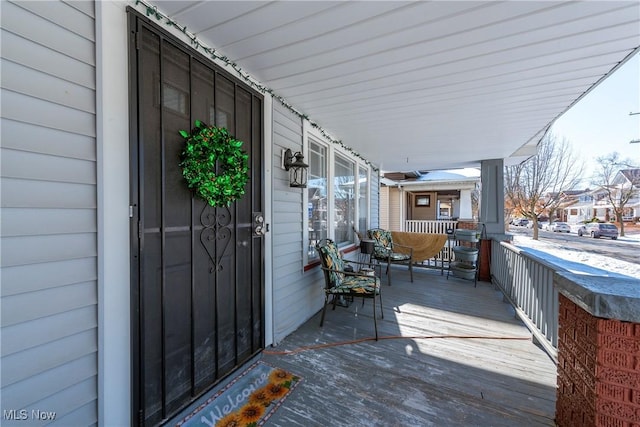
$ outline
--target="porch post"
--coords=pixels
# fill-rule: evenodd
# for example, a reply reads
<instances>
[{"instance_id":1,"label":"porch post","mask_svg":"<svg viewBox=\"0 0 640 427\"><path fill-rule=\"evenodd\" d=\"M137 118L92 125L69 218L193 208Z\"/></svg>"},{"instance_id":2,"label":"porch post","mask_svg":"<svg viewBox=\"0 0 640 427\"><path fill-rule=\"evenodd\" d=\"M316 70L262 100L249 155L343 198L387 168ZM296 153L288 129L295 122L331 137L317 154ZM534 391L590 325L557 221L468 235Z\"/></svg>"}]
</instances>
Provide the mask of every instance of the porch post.
<instances>
[{"instance_id":1,"label":"porch post","mask_svg":"<svg viewBox=\"0 0 640 427\"><path fill-rule=\"evenodd\" d=\"M512 241L512 236L506 233L505 229L504 210L504 164L502 159L481 160L481 194L479 212L479 222L485 226L486 238L481 239L480 252L479 279L485 281L491 281L491 240L502 241Z\"/></svg>"},{"instance_id":2,"label":"porch post","mask_svg":"<svg viewBox=\"0 0 640 427\"><path fill-rule=\"evenodd\" d=\"M460 189L460 196L458 218L463 219L473 219L472 209L471 194L471 189Z\"/></svg>"},{"instance_id":3,"label":"porch post","mask_svg":"<svg viewBox=\"0 0 640 427\"><path fill-rule=\"evenodd\" d=\"M487 237L500 241L511 240L510 236L505 233L504 208L504 167L502 159L493 159L481 161L481 181L482 185L481 198L479 217L479 222L484 224L486 228Z\"/></svg>"}]
</instances>

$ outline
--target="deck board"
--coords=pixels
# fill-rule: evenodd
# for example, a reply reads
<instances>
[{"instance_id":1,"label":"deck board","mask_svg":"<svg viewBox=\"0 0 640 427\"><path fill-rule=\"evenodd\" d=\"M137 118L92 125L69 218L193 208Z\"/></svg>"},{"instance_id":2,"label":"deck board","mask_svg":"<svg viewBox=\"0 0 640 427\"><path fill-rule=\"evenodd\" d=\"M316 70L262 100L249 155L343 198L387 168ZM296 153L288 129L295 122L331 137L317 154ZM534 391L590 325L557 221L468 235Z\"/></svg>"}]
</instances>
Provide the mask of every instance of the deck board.
<instances>
[{"instance_id":1,"label":"deck board","mask_svg":"<svg viewBox=\"0 0 640 427\"><path fill-rule=\"evenodd\" d=\"M554 426L556 368L554 362L531 339L531 334L515 316L513 309L502 300L502 295L490 284L481 281L474 289L473 282L441 276L439 270L415 268L413 284L404 268L394 268L392 286L383 285L384 320L378 319L379 336L392 338L339 345L284 355L277 353L325 343L342 343L374 336L371 301L357 301L349 307L328 308L324 326L319 328L320 312L275 347L266 349L261 358L266 362L290 370L304 378L301 383L266 425L275 426ZM410 338L441 335L458 336L506 337L519 339L435 338Z\"/></svg>"}]
</instances>

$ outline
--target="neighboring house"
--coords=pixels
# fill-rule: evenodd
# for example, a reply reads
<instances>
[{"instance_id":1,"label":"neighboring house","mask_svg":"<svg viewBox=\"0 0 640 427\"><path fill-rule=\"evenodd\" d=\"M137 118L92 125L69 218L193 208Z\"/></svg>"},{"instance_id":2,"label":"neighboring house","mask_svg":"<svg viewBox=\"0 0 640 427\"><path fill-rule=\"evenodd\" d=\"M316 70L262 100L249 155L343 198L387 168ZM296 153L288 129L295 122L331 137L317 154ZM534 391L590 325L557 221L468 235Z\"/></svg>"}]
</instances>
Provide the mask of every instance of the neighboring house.
<instances>
[{"instance_id":1,"label":"neighboring house","mask_svg":"<svg viewBox=\"0 0 640 427\"><path fill-rule=\"evenodd\" d=\"M578 195L573 204L563 208L563 221L573 224L581 221L593 219L594 197L591 190L585 190L582 194Z\"/></svg>"},{"instance_id":2,"label":"neighboring house","mask_svg":"<svg viewBox=\"0 0 640 427\"><path fill-rule=\"evenodd\" d=\"M558 193L549 193L545 196L546 204L548 204L548 217L552 220L568 221L568 212L564 209L578 203L583 194L589 192L587 188L586 190L572 190L562 191ZM573 215L577 215L576 211L575 209Z\"/></svg>"},{"instance_id":3,"label":"neighboring house","mask_svg":"<svg viewBox=\"0 0 640 427\"><path fill-rule=\"evenodd\" d=\"M480 189L480 176L468 176L451 171L439 171L421 172L417 171L412 173L386 172L381 180L380 201L380 223L382 227L397 231L402 231L406 220L470 220L477 219L477 212L473 212L473 194Z\"/></svg>"},{"instance_id":4,"label":"neighboring house","mask_svg":"<svg viewBox=\"0 0 640 427\"><path fill-rule=\"evenodd\" d=\"M585 191L578 196L578 200L573 204L563 208L566 221L572 223L588 220L596 218L602 221L616 221L613 206L607 198L607 192L602 188L597 188L590 191ZM632 192L631 196L625 204L624 208L623 221L636 221L640 214L640 169L625 169L618 172L612 181L613 187L612 195L618 206L622 193Z\"/></svg>"},{"instance_id":5,"label":"neighboring house","mask_svg":"<svg viewBox=\"0 0 640 427\"><path fill-rule=\"evenodd\" d=\"M605 221L614 220L615 216L612 210L612 206L607 198L607 193L601 188L597 188L591 191L592 199L592 205L591 214L589 219L596 218L601 221Z\"/></svg>"},{"instance_id":6,"label":"neighboring house","mask_svg":"<svg viewBox=\"0 0 640 427\"><path fill-rule=\"evenodd\" d=\"M618 201L622 192L631 192L631 194L623 209L623 221L638 221L640 218L640 168L635 168L633 169L626 169L619 171L619 172L614 179L614 185L616 186Z\"/></svg>"},{"instance_id":7,"label":"neighboring house","mask_svg":"<svg viewBox=\"0 0 640 427\"><path fill-rule=\"evenodd\" d=\"M181 2L53 1L1 1L2 45L2 131L1 409L56 411L56 425L158 425L192 403L193 399L271 345L280 341L319 311L323 304L323 275L312 246L321 237L333 237L345 252L356 250L353 226L362 230L379 226L390 206L381 202L390 190L416 207L442 208L424 217L472 217L470 195L478 179L407 183L410 193L381 186L378 167L340 141L332 139L321 127L221 57L212 58L172 19L161 19L157 7L171 7L178 21L193 8L218 2ZM182 176L178 161L184 141L178 131L191 129L196 119L227 128L244 143L250 163L246 194L229 207L212 208L193 196ZM492 128L491 147L476 143L473 161L482 165L484 222L503 232L503 157L522 159L535 153L535 142L560 111L554 106L515 149L511 133ZM308 189L291 188L287 172L281 167L283 149L303 152L310 167ZM394 104L370 107L384 110L389 123L370 124L400 135L392 126L401 114L425 127L420 118ZM508 63L529 69L510 68L508 85L520 80L522 73L543 69L535 52L527 62L519 58L524 48ZM622 42L602 50L617 65L638 47L631 42ZM569 96L567 107L616 66L607 63L586 86ZM262 42L261 26L283 14L262 15L262 5L250 15ZM255 8L255 2L219 2L219 8ZM221 14L219 42L234 33ZM431 114L438 121L457 116L455 109ZM343 5L297 2L301 7L338 8ZM188 23L208 24L209 16L194 14ZM493 101L500 88L494 81L485 100ZM491 79L499 69L472 70ZM478 125L491 119L490 101L485 116L478 116ZM22 421L4 419L2 425L22 425ZM394 2L372 2L381 8L390 8ZM419 140L418 132L396 139ZM513 5L513 17L527 16ZM321 66L315 79L325 79ZM562 70L571 68L562 56ZM332 45L321 45L324 52L332 51ZM495 13L477 14L494 19ZM494 33L485 46L492 47ZM289 7L275 1L273 7ZM492 56L487 64L500 62ZM355 8L359 2L344 2ZM477 7L461 3L455 7Z\"/></svg>"}]
</instances>

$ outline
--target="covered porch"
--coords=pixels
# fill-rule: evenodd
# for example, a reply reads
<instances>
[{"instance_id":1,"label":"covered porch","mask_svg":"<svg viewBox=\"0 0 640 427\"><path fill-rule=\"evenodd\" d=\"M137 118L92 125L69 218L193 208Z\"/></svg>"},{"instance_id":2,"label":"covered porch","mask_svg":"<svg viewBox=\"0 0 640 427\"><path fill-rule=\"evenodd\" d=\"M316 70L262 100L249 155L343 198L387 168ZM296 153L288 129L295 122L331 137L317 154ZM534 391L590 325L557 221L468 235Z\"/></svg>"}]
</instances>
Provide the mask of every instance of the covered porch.
<instances>
[{"instance_id":1,"label":"covered porch","mask_svg":"<svg viewBox=\"0 0 640 427\"><path fill-rule=\"evenodd\" d=\"M504 233L502 167L532 156L540 139L556 119L638 52L639 2L389 2L267 2L146 0L61 2L2 2L3 60L2 229L2 405L10 410L2 425L21 425L18 407L55 412L57 425L159 425L198 395L197 376L203 373L208 386L218 386L219 373L241 366L254 352L236 351L237 333L229 333L211 350L226 363L194 369L198 344L193 324L177 333L170 315L177 313L190 323L196 302L210 302L193 292L195 281L170 275L177 271L203 275L199 283L223 283L229 301L212 301L209 307L237 308L235 286L255 283L255 313L226 315L226 325L205 309L206 332L229 331L227 324L244 322L257 330L252 345L265 350L261 357L305 377L303 384L271 421L275 425L510 425L553 424L556 378L553 362L534 344L512 309L490 285L446 279L437 271L418 271L415 283L405 283L399 269L392 289L384 285L385 320L380 322L382 335L404 337L279 355L274 352L371 336L370 306L330 311L321 330L317 313L322 303L322 273L307 253L309 193L291 186L281 160L286 149L309 155L313 143L324 156L317 164L328 183L336 176L363 176L362 205L355 203L359 230L380 226L379 179L381 172L481 167L481 217L496 252ZM259 268L246 267L246 255L218 281L216 266L189 267L195 257L155 232L181 232L185 248L202 248L202 238L194 233L210 216L186 212L194 204L183 180L162 181L162 176L179 176L178 157L164 150L167 134L176 139L196 119L243 130L257 141L250 169L256 174L256 191L232 207L247 217L235 217L233 248L254 255ZM610 357L633 382L620 399L617 383L604 398L606 407L635 414L622 421L640 423L637 359ZM636 282L624 287L623 303L636 298L609 341L635 344L640 338ZM142 187L165 200L177 195L175 212L201 223L195 227L174 223L159 205L141 212ZM537 293L541 280L523 263L520 273L501 283L514 301L527 279ZM140 276L150 278L148 298L159 314L145 318L151 327L162 325L161 333L141 327ZM332 197L328 184L328 237L337 238L340 204L349 198ZM147 88L147 105L158 113L158 123L145 128L135 102L141 88ZM139 173L140 152L153 154L154 178L145 181ZM572 356L577 372L596 353L591 346ZM172 250L174 255L143 272L143 255L156 259ZM574 390L570 376L557 375L559 390ZM594 425L574 420L564 407L565 425ZM446 334L485 338L413 338ZM267 234L249 234L253 219ZM232 126L230 120L239 110L247 113ZM146 140L154 149L131 150ZM144 342L148 336L159 337L161 344ZM565 320L579 311L561 310ZM204 75L201 89L191 84ZM349 237L342 247L355 249ZM161 246L151 251L151 238ZM179 290L179 299L165 290Z\"/></svg>"},{"instance_id":2,"label":"covered porch","mask_svg":"<svg viewBox=\"0 0 640 427\"><path fill-rule=\"evenodd\" d=\"M319 328L319 312L275 347L265 350L261 358L266 362L287 369L303 377L303 381L270 420L270 425L340 426L369 425L400 426L411 425L554 426L556 393L556 365L544 351L533 343L531 333L517 317L511 305L503 301L502 293L489 283L480 281L474 289L473 282L441 275L437 271L419 268L414 271L414 283L410 282L406 268L394 268L394 286L383 285L384 320L377 320L381 340L373 341L373 329L371 301L352 303L349 308L338 307L333 312L328 307L324 326Z\"/></svg>"}]
</instances>

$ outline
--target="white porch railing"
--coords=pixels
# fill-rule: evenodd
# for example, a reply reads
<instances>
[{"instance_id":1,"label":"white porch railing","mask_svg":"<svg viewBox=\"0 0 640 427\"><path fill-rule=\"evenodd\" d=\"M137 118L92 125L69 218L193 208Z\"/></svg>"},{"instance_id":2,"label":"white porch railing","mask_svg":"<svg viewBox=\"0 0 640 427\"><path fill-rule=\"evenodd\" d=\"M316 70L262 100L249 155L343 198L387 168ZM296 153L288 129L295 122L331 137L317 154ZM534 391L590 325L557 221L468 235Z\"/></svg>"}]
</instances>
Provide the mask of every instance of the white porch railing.
<instances>
[{"instance_id":1,"label":"white porch railing","mask_svg":"<svg viewBox=\"0 0 640 427\"><path fill-rule=\"evenodd\" d=\"M409 232L423 233L440 234L446 234L447 229L456 229L458 221L438 220L406 220L404 231ZM451 242L447 242L436 257L437 262L439 262L441 268L444 268L444 263L450 262L453 258L453 254Z\"/></svg>"},{"instance_id":2,"label":"white porch railing","mask_svg":"<svg viewBox=\"0 0 640 427\"><path fill-rule=\"evenodd\" d=\"M513 306L517 314L532 332L535 338L551 357L557 361L558 336L558 319L559 311L558 292L553 285L553 276L555 271L563 271L564 269L532 255L523 252L518 248L506 243L492 240L491 265L491 274L493 283L501 289L505 297Z\"/></svg>"},{"instance_id":3,"label":"white porch railing","mask_svg":"<svg viewBox=\"0 0 640 427\"><path fill-rule=\"evenodd\" d=\"M449 228L451 229L455 229L457 225L457 221L433 220L406 220L405 223L405 227L404 231L409 232L425 233L440 234L446 234L446 230Z\"/></svg>"}]
</instances>

